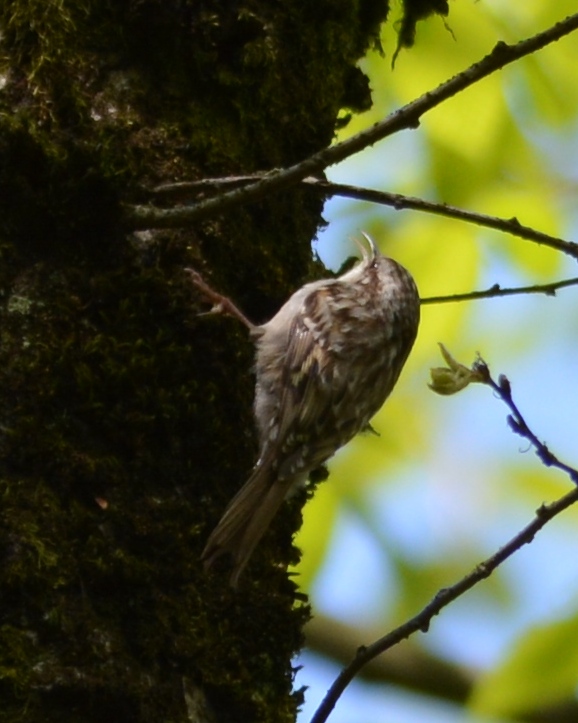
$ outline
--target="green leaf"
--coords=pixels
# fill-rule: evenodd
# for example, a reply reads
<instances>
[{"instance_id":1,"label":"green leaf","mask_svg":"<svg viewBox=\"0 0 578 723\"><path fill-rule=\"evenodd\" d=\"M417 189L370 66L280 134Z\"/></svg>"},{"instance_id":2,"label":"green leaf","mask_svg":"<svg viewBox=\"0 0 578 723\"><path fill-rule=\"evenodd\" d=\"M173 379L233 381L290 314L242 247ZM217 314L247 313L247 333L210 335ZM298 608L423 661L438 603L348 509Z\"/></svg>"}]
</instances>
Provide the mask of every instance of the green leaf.
<instances>
[{"instance_id":1,"label":"green leaf","mask_svg":"<svg viewBox=\"0 0 578 723\"><path fill-rule=\"evenodd\" d=\"M571 618L536 628L519 640L502 663L482 677L476 687L469 705L474 712L485 715L512 715L548 706L573 697L578 683L578 615Z\"/></svg>"}]
</instances>

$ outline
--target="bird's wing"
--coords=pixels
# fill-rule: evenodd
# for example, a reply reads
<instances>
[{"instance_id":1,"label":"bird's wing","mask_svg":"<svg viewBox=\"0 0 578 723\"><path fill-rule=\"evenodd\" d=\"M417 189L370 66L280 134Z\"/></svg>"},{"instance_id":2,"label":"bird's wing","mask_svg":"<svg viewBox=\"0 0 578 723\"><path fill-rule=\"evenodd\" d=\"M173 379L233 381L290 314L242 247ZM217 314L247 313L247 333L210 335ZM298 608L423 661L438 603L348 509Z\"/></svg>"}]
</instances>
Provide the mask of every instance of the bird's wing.
<instances>
[{"instance_id":1,"label":"bird's wing","mask_svg":"<svg viewBox=\"0 0 578 723\"><path fill-rule=\"evenodd\" d=\"M305 444L317 447L319 451L312 458L310 453L306 456L315 467L325 461L343 442L333 442L334 435L341 423L335 414L342 398L350 393L350 385L346 375L341 373L342 363L329 344L331 336L327 327L333 323L326 297L332 291L328 287L308 296L304 301L302 312L294 316L290 330L284 365L284 375L281 381L277 443L272 446L280 464L281 471L287 474L299 471L299 459L295 459L296 468L292 469L292 455Z\"/></svg>"}]
</instances>

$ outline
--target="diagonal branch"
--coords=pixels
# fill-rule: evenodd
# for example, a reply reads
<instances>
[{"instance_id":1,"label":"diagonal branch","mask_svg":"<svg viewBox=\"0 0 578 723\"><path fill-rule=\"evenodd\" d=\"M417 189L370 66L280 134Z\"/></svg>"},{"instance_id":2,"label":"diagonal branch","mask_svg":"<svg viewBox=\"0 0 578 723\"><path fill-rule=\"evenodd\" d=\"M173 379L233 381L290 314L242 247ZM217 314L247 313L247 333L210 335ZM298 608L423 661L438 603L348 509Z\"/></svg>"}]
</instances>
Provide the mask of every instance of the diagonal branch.
<instances>
[{"instance_id":1,"label":"diagonal branch","mask_svg":"<svg viewBox=\"0 0 578 723\"><path fill-rule=\"evenodd\" d=\"M423 647L409 643L389 649L387 654L372 659L360 672L364 681L382 685L395 685L416 693L463 706L467 704L475 684L476 674L463 666L443 659L427 651ZM306 646L311 652L328 657L335 663L347 664L351 658L351 652L358 644L361 635L371 636L370 630L360 630L359 624L351 626L317 613L305 626ZM570 697L564 701L547 703L537 709L516 713L515 723L576 723L578 719L578 701Z\"/></svg>"},{"instance_id":2,"label":"diagonal branch","mask_svg":"<svg viewBox=\"0 0 578 723\"><path fill-rule=\"evenodd\" d=\"M536 293L539 293L551 296L555 296L558 289L578 285L578 277L545 284L541 284L509 288L502 288L499 284L495 284L487 290L470 292L458 294L423 298L419 301L423 305L465 301L516 295Z\"/></svg>"},{"instance_id":3,"label":"diagonal branch","mask_svg":"<svg viewBox=\"0 0 578 723\"><path fill-rule=\"evenodd\" d=\"M280 191L310 176L318 175L325 169L401 130L418 127L422 115L458 93L504 67L558 40L578 28L578 12L559 22L546 30L514 45L498 42L492 51L481 60L439 86L391 114L382 121L346 140L324 149L297 164L285 169L272 170L261 179L242 188L235 189L216 197L206 199L191 207L162 210L148 206L126 206L124 216L125 227L132 230L174 227L178 225L188 225L203 218L223 212L236 206L254 201L276 191Z\"/></svg>"},{"instance_id":4,"label":"diagonal branch","mask_svg":"<svg viewBox=\"0 0 578 723\"><path fill-rule=\"evenodd\" d=\"M508 418L508 423L513 432L525 438L534 448L537 455L545 466L557 468L569 476L574 485L578 485L578 470L560 461L549 449L545 443L541 442L530 428L514 401L512 395L510 382L505 375L500 375L496 383L492 377L485 362L480 358L473 366L473 371L481 376L481 381L491 387L498 397L507 405L511 412Z\"/></svg>"},{"instance_id":5,"label":"diagonal branch","mask_svg":"<svg viewBox=\"0 0 578 723\"><path fill-rule=\"evenodd\" d=\"M347 185L321 181L314 178L305 178L304 183L315 186L331 195L337 195L390 206L397 210L410 209L469 222L484 227L495 229L563 252L578 260L578 244L543 233L532 228L521 224L516 217L506 219L470 211L443 203L430 202L419 198Z\"/></svg>"},{"instance_id":6,"label":"diagonal branch","mask_svg":"<svg viewBox=\"0 0 578 723\"><path fill-rule=\"evenodd\" d=\"M525 544L529 544L540 530L553 518L578 501L578 487L553 503L541 506L532 521L494 555L481 563L469 574L452 586L441 589L429 603L416 616L368 646L360 646L355 657L347 667L343 669L330 688L324 699L311 719L311 723L324 723L327 719L344 690L363 667L373 659L418 631L427 632L432 620L441 610L491 574L495 569Z\"/></svg>"},{"instance_id":7,"label":"diagonal branch","mask_svg":"<svg viewBox=\"0 0 578 723\"><path fill-rule=\"evenodd\" d=\"M313 177L306 177L300 182L315 192L333 196L340 196L389 206L397 210L411 209L464 221L480 226L495 229L563 252L578 259L578 244L543 233L520 223L516 217L506 219L470 211L446 204L430 202L416 197L326 181ZM164 184L149 192L153 199L164 201L183 201L201 193L214 195L232 188L242 188L266 176L262 173L256 174L203 179L196 181ZM163 209L155 209L160 219L165 212Z\"/></svg>"},{"instance_id":8,"label":"diagonal branch","mask_svg":"<svg viewBox=\"0 0 578 723\"><path fill-rule=\"evenodd\" d=\"M477 584L491 575L494 570L524 545L532 542L536 534L553 518L578 501L578 485L571 491L551 504L543 504L537 511L531 522L493 555L477 565L475 569L452 586L441 589L429 603L416 616L368 646L360 646L355 657L341 672L329 689L324 699L311 719L311 723L324 723L327 719L341 695L359 671L373 659L418 631L427 632L433 619L444 608ZM558 460L530 429L513 400L510 385L505 376L501 375L497 383L493 379L486 364L480 358L471 370L479 374L482 382L488 385L506 404L512 413L507 419L513 431L527 439L535 449L542 462L547 466L555 467L565 472L575 485L578 484L578 470Z\"/></svg>"}]
</instances>

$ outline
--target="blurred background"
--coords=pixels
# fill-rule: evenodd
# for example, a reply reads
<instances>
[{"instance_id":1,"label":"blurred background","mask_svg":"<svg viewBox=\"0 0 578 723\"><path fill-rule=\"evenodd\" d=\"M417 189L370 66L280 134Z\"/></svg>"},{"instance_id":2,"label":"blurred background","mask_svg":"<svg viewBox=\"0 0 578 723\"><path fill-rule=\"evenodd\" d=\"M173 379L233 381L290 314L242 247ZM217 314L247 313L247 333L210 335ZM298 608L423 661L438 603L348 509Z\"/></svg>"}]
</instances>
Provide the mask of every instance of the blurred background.
<instances>
[{"instance_id":1,"label":"blurred background","mask_svg":"<svg viewBox=\"0 0 578 723\"><path fill-rule=\"evenodd\" d=\"M561 472L543 467L526 442L509 431L506 407L485 386L472 386L454 397L439 397L428 389L429 368L443 365L437 344L442 341L459 361L470 366L479 351L495 377L503 372L511 381L514 399L534 432L565 462L578 467L577 421L578 399L578 286L550 295L530 295L424 306L417 343L393 395L373 421L380 436L359 436L330 462L330 477L306 508L304 525L296 542L304 551L298 579L311 600L314 615L307 649L297 661L296 687L307 686L300 722L309 720L341 668L365 645L421 611L440 588L453 584L520 531L540 505L568 492L572 484ZM578 686L578 508L570 508L489 578L443 611L429 629L384 656L383 662L348 688L329 719L334 723L489 723L578 720L575 697ZM398 133L328 172L329 180L415 196L505 218L517 217L521 224L570 240L578 240L578 32L480 82L424 116L419 129ZM577 275L574 260L538 244L454 220L336 198L325 205L327 228L317 239L314 250L333 270L357 251L352 239L364 229L413 273L422 297L549 282ZM349 122L337 141L360 131L484 57L500 39L511 44L542 31L578 9L574 0L516 2L459 0L451 2L447 24L437 15L418 24L415 48L401 51L392 70L391 59L396 45L395 22L389 22L382 38L385 58L375 52L362 63L373 88L374 108ZM561 718L569 703L572 718Z\"/></svg>"}]
</instances>

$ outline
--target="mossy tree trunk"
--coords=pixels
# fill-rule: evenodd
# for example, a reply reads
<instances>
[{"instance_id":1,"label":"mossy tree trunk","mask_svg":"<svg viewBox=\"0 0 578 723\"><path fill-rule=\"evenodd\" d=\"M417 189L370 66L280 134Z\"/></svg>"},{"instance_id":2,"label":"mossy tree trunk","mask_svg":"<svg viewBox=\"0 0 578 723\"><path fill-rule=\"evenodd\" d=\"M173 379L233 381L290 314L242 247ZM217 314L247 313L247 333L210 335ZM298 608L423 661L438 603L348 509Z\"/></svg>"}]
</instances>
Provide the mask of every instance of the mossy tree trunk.
<instances>
[{"instance_id":1,"label":"mossy tree trunk","mask_svg":"<svg viewBox=\"0 0 578 723\"><path fill-rule=\"evenodd\" d=\"M133 233L123 220L123 204L147 202L146 190L162 182L251 172L294 163L331 142L339 109L367 106L370 93L354 63L375 39L388 8L375 0L310 1L224 0L4 0L0 9L0 556L0 721L151 721L164 723L206 719L210 708L219 721L292 721L299 701L291 691L291 659L301 645L301 627L308 613L284 569L297 556L290 539L299 522L299 508L288 506L259 550L238 592L229 589L225 577L204 574L198 559L203 543L226 503L248 474L257 453L252 420L252 347L245 330L229 319L197 317L198 303L182 268L196 266L256 321L266 320L293 289L314 273L309 244L321 220L321 202L296 190L201 222L193 228Z\"/></svg>"}]
</instances>

